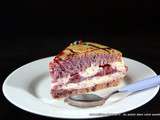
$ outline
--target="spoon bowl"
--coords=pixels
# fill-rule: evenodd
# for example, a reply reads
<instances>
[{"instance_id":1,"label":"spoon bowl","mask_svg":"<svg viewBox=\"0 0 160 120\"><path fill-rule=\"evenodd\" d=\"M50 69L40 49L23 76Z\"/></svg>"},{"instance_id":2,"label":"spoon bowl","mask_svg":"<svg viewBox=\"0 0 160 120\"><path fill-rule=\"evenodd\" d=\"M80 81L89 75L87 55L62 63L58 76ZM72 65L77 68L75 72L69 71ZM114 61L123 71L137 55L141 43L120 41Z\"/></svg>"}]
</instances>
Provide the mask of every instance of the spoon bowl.
<instances>
[{"instance_id":1,"label":"spoon bowl","mask_svg":"<svg viewBox=\"0 0 160 120\"><path fill-rule=\"evenodd\" d=\"M74 106L84 108L89 107L93 107L103 105L105 103L105 99L104 98L94 94L82 94L80 95L70 96L65 99L65 103L66 102L71 105Z\"/></svg>"},{"instance_id":2,"label":"spoon bowl","mask_svg":"<svg viewBox=\"0 0 160 120\"><path fill-rule=\"evenodd\" d=\"M156 76L142 80L139 81L126 86L121 88L118 90L112 92L108 95L104 97L101 97L95 94L82 94L78 95L70 96L65 99L65 103L66 102L71 105L73 106L85 108L88 107L93 107L103 105L108 98L114 94L119 93L127 93L126 96L127 96L133 93L147 89L151 88L160 84L160 76Z\"/></svg>"}]
</instances>

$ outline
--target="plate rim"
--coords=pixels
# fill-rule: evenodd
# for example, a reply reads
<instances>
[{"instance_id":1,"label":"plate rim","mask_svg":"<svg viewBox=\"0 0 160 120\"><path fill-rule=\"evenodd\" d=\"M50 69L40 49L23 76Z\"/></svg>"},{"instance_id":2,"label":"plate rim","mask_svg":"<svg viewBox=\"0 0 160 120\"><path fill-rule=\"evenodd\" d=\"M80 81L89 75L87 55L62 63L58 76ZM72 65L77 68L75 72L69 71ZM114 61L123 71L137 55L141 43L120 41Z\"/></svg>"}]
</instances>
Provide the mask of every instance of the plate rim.
<instances>
[{"instance_id":1,"label":"plate rim","mask_svg":"<svg viewBox=\"0 0 160 120\"><path fill-rule=\"evenodd\" d=\"M63 117L57 116L52 116L48 114L43 114L36 111L30 109L26 107L23 107L23 105L20 105L16 103L16 102L11 99L10 98L6 92L5 87L7 82L10 77L11 76L20 69L28 65L29 64L31 64L38 61L42 61L46 59L46 60L49 59L50 59L54 56L50 56L48 57L47 57L35 60L25 64L14 70L6 77L3 83L2 87L2 91L4 96L9 102L10 103L15 106L18 107L18 108L30 113L37 115L48 117L53 118L68 119L86 119L99 118L112 116L113 115L101 116L96 116L84 117L80 118L76 117L68 117L66 118L62 116ZM149 102L156 96L159 91L160 87L160 85L159 85L155 87L153 87L157 90L153 93L155 94L147 101L138 106L136 106L136 107L129 110L127 110L117 113L120 114L121 114L125 112L129 112L130 111L138 108L144 105ZM125 59L127 59L132 61L137 62L145 66L150 69L153 73L155 75L157 75L155 71L150 67L141 62L127 57L122 57Z\"/></svg>"}]
</instances>

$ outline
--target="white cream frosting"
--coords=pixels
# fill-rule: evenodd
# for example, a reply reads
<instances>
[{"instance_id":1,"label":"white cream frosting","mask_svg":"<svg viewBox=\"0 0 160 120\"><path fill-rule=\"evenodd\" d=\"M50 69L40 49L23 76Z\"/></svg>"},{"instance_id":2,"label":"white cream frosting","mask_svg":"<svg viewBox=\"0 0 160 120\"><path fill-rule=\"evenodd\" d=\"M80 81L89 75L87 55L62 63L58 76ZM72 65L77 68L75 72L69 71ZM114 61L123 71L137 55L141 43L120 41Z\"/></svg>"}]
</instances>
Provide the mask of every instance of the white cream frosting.
<instances>
[{"instance_id":1,"label":"white cream frosting","mask_svg":"<svg viewBox=\"0 0 160 120\"><path fill-rule=\"evenodd\" d=\"M114 79L122 78L126 75L124 73L120 72L116 72L116 73L103 76L99 76L84 80L84 81L77 83L73 83L65 84L61 87L64 89L68 89L77 88L77 89L89 87L93 86L97 84L103 83L108 81L108 82ZM52 87L58 84L56 83L52 83Z\"/></svg>"},{"instance_id":2,"label":"white cream frosting","mask_svg":"<svg viewBox=\"0 0 160 120\"><path fill-rule=\"evenodd\" d=\"M100 71L101 70L103 69L98 66L93 65L95 64L91 64L90 68L89 66L85 71L78 73L81 75L79 76L86 77L93 76L94 75Z\"/></svg>"},{"instance_id":3,"label":"white cream frosting","mask_svg":"<svg viewBox=\"0 0 160 120\"><path fill-rule=\"evenodd\" d=\"M89 67L84 71L79 73L81 76L86 77L92 76L99 72L99 71L103 69L103 68L100 67L93 64L92 63L90 67ZM113 66L111 67L118 70L119 71L124 71L125 69L125 65L123 60L122 58L121 62L114 62L109 65Z\"/></svg>"},{"instance_id":4,"label":"white cream frosting","mask_svg":"<svg viewBox=\"0 0 160 120\"><path fill-rule=\"evenodd\" d=\"M68 89L77 88L77 89L89 87L94 86L94 85L106 82L108 82L114 79L122 78L126 75L121 72L116 72L116 73L108 75L103 76L99 76L88 79L78 83L71 83L67 84L62 87L64 89Z\"/></svg>"},{"instance_id":5,"label":"white cream frosting","mask_svg":"<svg viewBox=\"0 0 160 120\"><path fill-rule=\"evenodd\" d=\"M112 68L115 68L119 71L124 71L125 69L125 64L123 59L121 59L121 62L114 62L111 64Z\"/></svg>"}]
</instances>

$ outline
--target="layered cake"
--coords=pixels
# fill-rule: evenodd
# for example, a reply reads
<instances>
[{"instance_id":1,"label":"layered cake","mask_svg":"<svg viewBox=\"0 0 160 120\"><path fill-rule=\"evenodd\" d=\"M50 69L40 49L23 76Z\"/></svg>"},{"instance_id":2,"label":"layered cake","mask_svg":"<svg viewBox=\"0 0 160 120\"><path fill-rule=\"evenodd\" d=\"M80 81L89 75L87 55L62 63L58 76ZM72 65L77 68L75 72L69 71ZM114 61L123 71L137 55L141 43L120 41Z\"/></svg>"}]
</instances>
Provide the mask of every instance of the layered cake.
<instances>
[{"instance_id":1,"label":"layered cake","mask_svg":"<svg viewBox=\"0 0 160 120\"><path fill-rule=\"evenodd\" d=\"M53 58L49 65L50 76L52 77L51 88L51 93L54 99L55 98L61 98L66 97L72 95L81 94L90 92L95 91L102 89L119 85L120 81L122 81L126 75L127 69L123 60L121 52L110 47L95 43L89 42L85 42L77 41L73 43L72 43L61 52Z\"/></svg>"}]
</instances>

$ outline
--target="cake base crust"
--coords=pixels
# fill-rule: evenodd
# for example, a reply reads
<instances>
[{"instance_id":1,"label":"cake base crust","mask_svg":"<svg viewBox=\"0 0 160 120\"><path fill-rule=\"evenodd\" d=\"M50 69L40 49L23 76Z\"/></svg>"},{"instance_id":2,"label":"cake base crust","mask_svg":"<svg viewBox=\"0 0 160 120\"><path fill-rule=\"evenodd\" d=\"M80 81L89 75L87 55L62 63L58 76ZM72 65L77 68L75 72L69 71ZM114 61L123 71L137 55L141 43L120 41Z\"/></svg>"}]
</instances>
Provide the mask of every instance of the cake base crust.
<instances>
[{"instance_id":1,"label":"cake base crust","mask_svg":"<svg viewBox=\"0 0 160 120\"><path fill-rule=\"evenodd\" d=\"M77 89L63 89L55 90L51 90L51 94L53 98L61 98L73 95L82 94L90 92L92 92L106 88L118 86L120 82L121 81L125 79L123 78L118 78L120 79L115 79L111 81L107 82L102 82L104 83L97 84L94 86L85 88Z\"/></svg>"}]
</instances>

